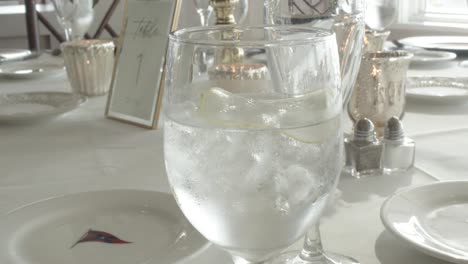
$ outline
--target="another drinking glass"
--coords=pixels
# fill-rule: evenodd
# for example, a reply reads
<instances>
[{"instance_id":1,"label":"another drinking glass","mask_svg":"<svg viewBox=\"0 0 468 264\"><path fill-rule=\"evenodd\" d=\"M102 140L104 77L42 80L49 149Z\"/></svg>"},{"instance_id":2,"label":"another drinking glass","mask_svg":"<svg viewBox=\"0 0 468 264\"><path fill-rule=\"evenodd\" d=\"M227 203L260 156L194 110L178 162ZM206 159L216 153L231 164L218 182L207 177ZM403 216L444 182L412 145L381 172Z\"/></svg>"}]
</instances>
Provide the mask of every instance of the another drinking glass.
<instances>
[{"instance_id":1,"label":"another drinking glass","mask_svg":"<svg viewBox=\"0 0 468 264\"><path fill-rule=\"evenodd\" d=\"M93 6L93 0L51 0L55 8L56 14L60 24L64 30L65 34L66 41L82 39L91 25L93 20L94 15Z\"/></svg>"},{"instance_id":2,"label":"another drinking glass","mask_svg":"<svg viewBox=\"0 0 468 264\"><path fill-rule=\"evenodd\" d=\"M363 42L365 31L364 18L365 0L351 0L339 1L340 5L335 7L336 0L265 0L265 19L266 24L284 25L305 25L327 29L335 31L340 58L343 96L343 106L346 107L357 77L363 49Z\"/></svg>"},{"instance_id":3,"label":"another drinking glass","mask_svg":"<svg viewBox=\"0 0 468 264\"><path fill-rule=\"evenodd\" d=\"M339 58L334 34L329 30L284 26L264 26L252 27L222 26L218 27L204 27L181 30L171 34L166 66L164 144L165 163L170 185L180 208L193 226L211 242L229 252L235 263L263 263L302 237L312 223L317 222L328 199L336 186L342 163L342 99L339 74ZM280 60L268 60L264 63L269 72L258 78L249 78L245 71L251 68L239 66L239 62L231 64L232 69L240 69L242 78L232 78L233 73L228 70L225 79L217 70L216 78L210 79L209 70L193 76L194 62L200 47L223 58L216 58L206 66L213 70L223 61L222 67L231 67L222 56L241 50L247 53L260 50Z\"/></svg>"},{"instance_id":4,"label":"another drinking glass","mask_svg":"<svg viewBox=\"0 0 468 264\"><path fill-rule=\"evenodd\" d=\"M209 18L212 13L213 13L213 9L210 4L210 0L193 0L196 10L200 17L201 25L204 26L208 26L209 24Z\"/></svg>"},{"instance_id":5,"label":"another drinking glass","mask_svg":"<svg viewBox=\"0 0 468 264\"><path fill-rule=\"evenodd\" d=\"M365 22L368 27L374 30L381 31L389 27L395 20L397 16L397 0L368 0L367 3L366 15Z\"/></svg>"}]
</instances>

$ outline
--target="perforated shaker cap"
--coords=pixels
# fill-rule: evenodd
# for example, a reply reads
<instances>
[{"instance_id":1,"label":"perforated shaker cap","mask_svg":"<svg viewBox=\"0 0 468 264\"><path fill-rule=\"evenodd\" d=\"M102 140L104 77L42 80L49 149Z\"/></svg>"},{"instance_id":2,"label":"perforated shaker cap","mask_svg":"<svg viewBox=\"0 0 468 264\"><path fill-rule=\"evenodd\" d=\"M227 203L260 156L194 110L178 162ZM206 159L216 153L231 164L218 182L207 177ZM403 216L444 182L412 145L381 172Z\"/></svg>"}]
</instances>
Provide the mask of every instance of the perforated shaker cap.
<instances>
[{"instance_id":1,"label":"perforated shaker cap","mask_svg":"<svg viewBox=\"0 0 468 264\"><path fill-rule=\"evenodd\" d=\"M400 121L398 117L392 116L387 122L385 128L384 134L384 138L388 140L399 140L404 138L404 131L402 122Z\"/></svg>"},{"instance_id":2,"label":"perforated shaker cap","mask_svg":"<svg viewBox=\"0 0 468 264\"><path fill-rule=\"evenodd\" d=\"M368 142L373 142L375 139L375 129L374 125L371 120L367 118L363 118L358 121L355 126L354 131L354 139L355 141Z\"/></svg>"}]
</instances>

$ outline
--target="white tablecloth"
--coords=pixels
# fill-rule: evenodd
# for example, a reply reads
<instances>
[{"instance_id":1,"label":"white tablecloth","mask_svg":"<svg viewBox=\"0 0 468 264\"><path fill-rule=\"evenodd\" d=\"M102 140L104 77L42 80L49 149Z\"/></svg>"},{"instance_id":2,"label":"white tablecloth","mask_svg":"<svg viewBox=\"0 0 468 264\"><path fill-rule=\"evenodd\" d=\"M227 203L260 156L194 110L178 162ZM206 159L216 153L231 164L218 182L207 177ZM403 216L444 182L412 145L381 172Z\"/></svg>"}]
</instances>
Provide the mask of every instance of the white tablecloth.
<instances>
[{"instance_id":1,"label":"white tablecloth","mask_svg":"<svg viewBox=\"0 0 468 264\"><path fill-rule=\"evenodd\" d=\"M18 207L48 197L82 191L121 188L154 190L170 192L165 174L162 149L162 130L147 130L109 120L104 117L105 96L91 99L80 108L50 122L16 126L0 125L0 215ZM420 253L394 237L384 229L379 217L380 206L384 200L398 189L414 185L419 185L439 180L468 179L466 172L468 168L468 105L443 107L408 104L404 121L407 133L417 141L417 161L415 170L403 176L390 176L356 180L349 177L342 177L335 206L324 215L321 227L324 247L328 250L347 254L367 264L377 263L388 264L402 263L423 264L446 263ZM0 93L27 91L70 90L65 75L37 81L14 81L0 80ZM212 245L204 251L186 263L230 263L228 255ZM454 63L453 68L441 70L411 70L410 75L463 75L466 69L457 69ZM301 241L292 247L300 248Z\"/></svg>"}]
</instances>

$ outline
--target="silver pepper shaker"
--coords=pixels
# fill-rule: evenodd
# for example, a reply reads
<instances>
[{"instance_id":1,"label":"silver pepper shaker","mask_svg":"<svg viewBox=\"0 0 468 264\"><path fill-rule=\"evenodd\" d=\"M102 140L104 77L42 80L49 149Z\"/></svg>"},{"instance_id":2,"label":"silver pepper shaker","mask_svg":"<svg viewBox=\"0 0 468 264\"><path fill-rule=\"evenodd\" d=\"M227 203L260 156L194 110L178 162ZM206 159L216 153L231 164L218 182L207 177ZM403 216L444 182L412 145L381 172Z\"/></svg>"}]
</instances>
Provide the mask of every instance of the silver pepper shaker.
<instances>
[{"instance_id":1,"label":"silver pepper shaker","mask_svg":"<svg viewBox=\"0 0 468 264\"><path fill-rule=\"evenodd\" d=\"M348 172L354 177L359 178L376 173L380 173L380 161L382 150L382 144L375 134L375 128L372 122L369 119L365 118L358 121L354 129L354 134L352 138L345 139L346 164Z\"/></svg>"},{"instance_id":2,"label":"silver pepper shaker","mask_svg":"<svg viewBox=\"0 0 468 264\"><path fill-rule=\"evenodd\" d=\"M381 167L384 173L403 172L408 170L413 167L415 158L415 142L411 139L405 136L403 126L401 121L397 117L393 117L388 120L385 129L383 143L383 149L381 163Z\"/></svg>"}]
</instances>

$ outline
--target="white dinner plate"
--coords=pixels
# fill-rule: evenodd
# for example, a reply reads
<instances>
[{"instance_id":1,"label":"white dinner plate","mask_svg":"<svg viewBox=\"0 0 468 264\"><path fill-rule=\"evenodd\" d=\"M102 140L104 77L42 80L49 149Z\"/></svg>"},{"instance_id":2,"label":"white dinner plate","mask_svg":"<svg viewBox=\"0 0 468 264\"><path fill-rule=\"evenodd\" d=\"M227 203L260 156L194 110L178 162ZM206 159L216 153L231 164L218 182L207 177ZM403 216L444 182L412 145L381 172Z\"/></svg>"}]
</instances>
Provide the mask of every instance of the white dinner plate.
<instances>
[{"instance_id":1,"label":"white dinner plate","mask_svg":"<svg viewBox=\"0 0 468 264\"><path fill-rule=\"evenodd\" d=\"M41 59L29 59L31 60L18 61L5 63L0 65L0 77L11 79L33 79L38 78L49 77L65 73L65 68L63 63L54 62L50 61L45 61Z\"/></svg>"},{"instance_id":2,"label":"white dinner plate","mask_svg":"<svg viewBox=\"0 0 468 264\"><path fill-rule=\"evenodd\" d=\"M383 223L388 230L399 238L405 241L425 253L438 258L451 262L463 264L468 264L468 181L453 181L451 182L440 182L404 190L398 193L386 200L381 209L381 218Z\"/></svg>"},{"instance_id":3,"label":"white dinner plate","mask_svg":"<svg viewBox=\"0 0 468 264\"><path fill-rule=\"evenodd\" d=\"M429 49L448 51L459 52L468 52L468 37L462 36L420 36L418 37L411 37L399 40L398 42L404 45L422 48Z\"/></svg>"},{"instance_id":4,"label":"white dinner plate","mask_svg":"<svg viewBox=\"0 0 468 264\"><path fill-rule=\"evenodd\" d=\"M461 61L459 64L459 67L466 68L468 68L468 60L464 60L465 61Z\"/></svg>"},{"instance_id":5,"label":"white dinner plate","mask_svg":"<svg viewBox=\"0 0 468 264\"><path fill-rule=\"evenodd\" d=\"M411 59L411 64L414 65L420 66L421 65L433 64L438 63L438 64L451 61L455 59L457 56L455 53L451 52L438 51L418 50L412 50L409 52L413 53L413 57Z\"/></svg>"},{"instance_id":6,"label":"white dinner plate","mask_svg":"<svg viewBox=\"0 0 468 264\"><path fill-rule=\"evenodd\" d=\"M170 194L150 191L136 190L109 190L105 191L85 192L52 198L34 203L15 210L7 214L0 222L0 264L72 264L91 263L128 264L173 263L188 257L206 247L208 243L187 221Z\"/></svg>"},{"instance_id":7,"label":"white dinner plate","mask_svg":"<svg viewBox=\"0 0 468 264\"><path fill-rule=\"evenodd\" d=\"M24 49L15 49L3 48L1 49L0 50L0 63L3 62L9 61L10 60L14 60L21 59L30 55L31 53L31 51Z\"/></svg>"},{"instance_id":8,"label":"white dinner plate","mask_svg":"<svg viewBox=\"0 0 468 264\"><path fill-rule=\"evenodd\" d=\"M30 122L53 118L72 110L76 108L87 100L86 97L77 94L60 92L28 92L24 93L0 94L0 123Z\"/></svg>"},{"instance_id":9,"label":"white dinner plate","mask_svg":"<svg viewBox=\"0 0 468 264\"><path fill-rule=\"evenodd\" d=\"M406 96L409 100L430 102L432 103L443 104L464 103L468 102L468 79L443 77L412 77L407 79Z\"/></svg>"}]
</instances>

